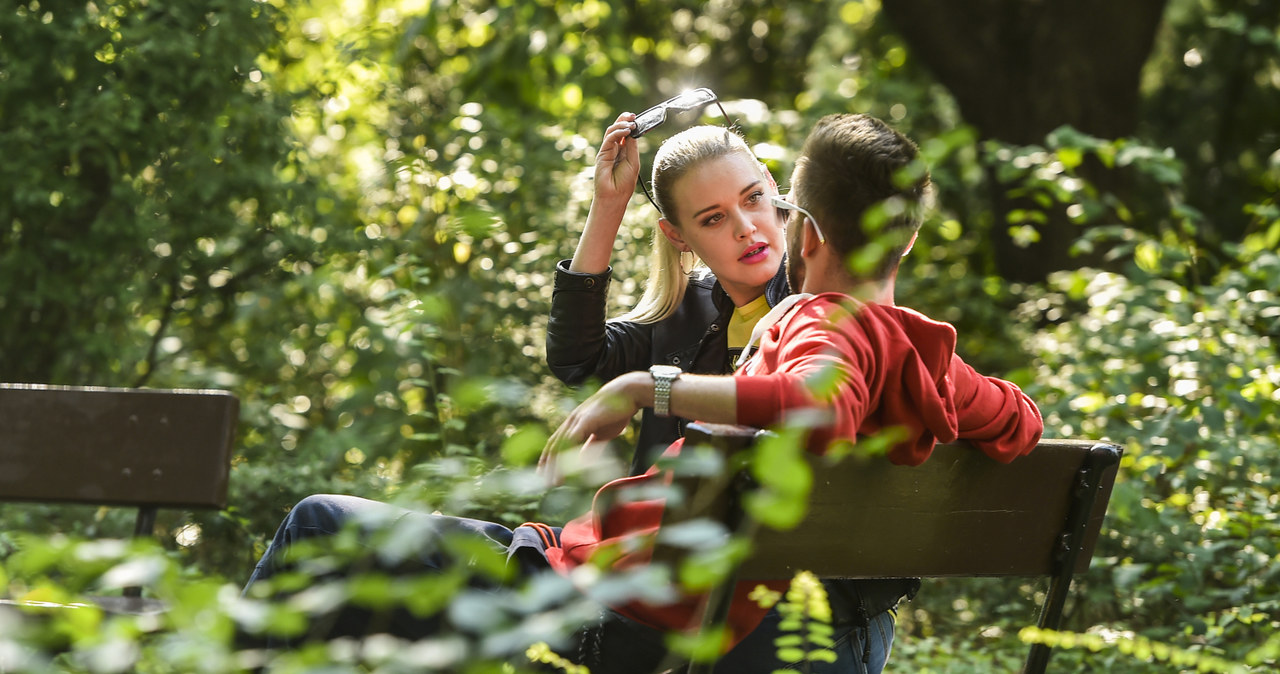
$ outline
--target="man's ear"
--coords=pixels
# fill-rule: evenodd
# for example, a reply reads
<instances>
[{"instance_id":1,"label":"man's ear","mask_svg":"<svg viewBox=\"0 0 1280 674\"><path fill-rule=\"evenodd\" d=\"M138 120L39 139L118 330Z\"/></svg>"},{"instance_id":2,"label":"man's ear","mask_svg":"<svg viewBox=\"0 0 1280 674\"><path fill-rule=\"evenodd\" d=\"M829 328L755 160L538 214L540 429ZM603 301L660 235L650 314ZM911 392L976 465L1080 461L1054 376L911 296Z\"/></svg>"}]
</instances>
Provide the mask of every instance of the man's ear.
<instances>
[{"instance_id":1,"label":"man's ear","mask_svg":"<svg viewBox=\"0 0 1280 674\"><path fill-rule=\"evenodd\" d=\"M658 224L662 232L667 239L678 251L685 252L690 252L691 248L684 240L679 230L665 218L660 218Z\"/></svg>"},{"instance_id":2,"label":"man's ear","mask_svg":"<svg viewBox=\"0 0 1280 674\"><path fill-rule=\"evenodd\" d=\"M816 228L808 217L798 213L793 216L801 218L800 224L802 228L801 237L801 256L807 258L812 257L821 248L825 245L820 239Z\"/></svg>"}]
</instances>

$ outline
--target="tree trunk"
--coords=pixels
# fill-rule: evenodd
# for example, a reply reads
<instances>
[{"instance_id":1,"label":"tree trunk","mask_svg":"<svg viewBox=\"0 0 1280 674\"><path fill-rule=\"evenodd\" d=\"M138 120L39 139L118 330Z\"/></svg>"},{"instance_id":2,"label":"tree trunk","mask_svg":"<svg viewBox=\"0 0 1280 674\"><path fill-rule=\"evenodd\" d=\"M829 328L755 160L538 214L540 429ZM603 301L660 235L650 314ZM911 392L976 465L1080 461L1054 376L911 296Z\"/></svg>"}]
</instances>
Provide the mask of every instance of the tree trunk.
<instances>
[{"instance_id":1,"label":"tree trunk","mask_svg":"<svg viewBox=\"0 0 1280 674\"><path fill-rule=\"evenodd\" d=\"M1132 135L1137 123L1140 72L1149 55L1167 0L885 0L883 11L915 55L954 96L966 121L975 127L981 137L1016 144L1044 144L1046 134L1065 124L1103 139ZM1007 197L1007 187L988 174L995 191L994 200L996 267L1007 280L1040 281L1050 271L1080 266L1081 260L1070 258L1069 247L1080 231L1058 208L1048 212L1049 221L1040 227L1041 241L1020 249L1007 233L1006 216L1012 209L1035 207ZM1082 170L1103 191L1124 192L1116 173Z\"/></svg>"}]
</instances>

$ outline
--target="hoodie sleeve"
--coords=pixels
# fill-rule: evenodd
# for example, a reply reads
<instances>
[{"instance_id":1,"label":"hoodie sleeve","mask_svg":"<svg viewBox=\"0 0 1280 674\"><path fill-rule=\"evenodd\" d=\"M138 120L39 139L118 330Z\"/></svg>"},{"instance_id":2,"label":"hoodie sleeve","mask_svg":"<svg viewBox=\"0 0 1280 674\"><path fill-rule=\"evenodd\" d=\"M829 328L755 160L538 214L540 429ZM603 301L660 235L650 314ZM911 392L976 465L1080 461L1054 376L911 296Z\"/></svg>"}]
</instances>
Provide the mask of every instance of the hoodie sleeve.
<instances>
[{"instance_id":1,"label":"hoodie sleeve","mask_svg":"<svg viewBox=\"0 0 1280 674\"><path fill-rule=\"evenodd\" d=\"M960 438L971 442L992 458L1006 463L1031 451L1039 441L1043 431L1043 421L1037 406L1014 383L980 374L957 356L953 356L950 369L950 378L954 386Z\"/></svg>"},{"instance_id":2,"label":"hoodie sleeve","mask_svg":"<svg viewBox=\"0 0 1280 674\"><path fill-rule=\"evenodd\" d=\"M836 303L813 298L802 302L763 335L757 355L735 378L737 393L737 418L739 423L760 427L796 420L797 414L808 414L815 431L810 443L811 450L821 453L829 439L842 430L855 429L868 411L871 398L862 370L874 364L862 336L831 328L849 313Z\"/></svg>"}]
</instances>

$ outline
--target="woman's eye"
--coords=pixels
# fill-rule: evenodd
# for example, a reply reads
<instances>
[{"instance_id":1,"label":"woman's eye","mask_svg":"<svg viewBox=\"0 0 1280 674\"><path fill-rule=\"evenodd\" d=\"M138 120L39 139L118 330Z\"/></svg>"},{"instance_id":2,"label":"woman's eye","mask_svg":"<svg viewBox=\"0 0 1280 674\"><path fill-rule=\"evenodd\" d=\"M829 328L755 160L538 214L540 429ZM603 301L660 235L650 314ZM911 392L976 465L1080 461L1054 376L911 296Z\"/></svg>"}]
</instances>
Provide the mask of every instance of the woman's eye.
<instances>
[{"instance_id":1,"label":"woman's eye","mask_svg":"<svg viewBox=\"0 0 1280 674\"><path fill-rule=\"evenodd\" d=\"M723 218L723 215L719 213L715 213L706 218L702 222L702 226L708 226L716 224Z\"/></svg>"},{"instance_id":2,"label":"woman's eye","mask_svg":"<svg viewBox=\"0 0 1280 674\"><path fill-rule=\"evenodd\" d=\"M757 191L750 194L748 198L749 203L756 204L760 202L764 197L764 193L761 191Z\"/></svg>"}]
</instances>

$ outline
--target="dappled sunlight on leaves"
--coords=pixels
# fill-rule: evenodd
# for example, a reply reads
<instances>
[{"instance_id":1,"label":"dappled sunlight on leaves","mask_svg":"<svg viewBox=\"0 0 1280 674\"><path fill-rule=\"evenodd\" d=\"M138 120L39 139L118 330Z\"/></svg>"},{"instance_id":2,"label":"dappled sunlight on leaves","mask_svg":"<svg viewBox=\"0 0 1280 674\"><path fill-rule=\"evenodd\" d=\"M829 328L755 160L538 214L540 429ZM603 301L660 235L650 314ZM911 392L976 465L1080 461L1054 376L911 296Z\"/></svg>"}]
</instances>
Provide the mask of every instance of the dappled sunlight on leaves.
<instances>
[{"instance_id":1,"label":"dappled sunlight on leaves","mask_svg":"<svg viewBox=\"0 0 1280 674\"><path fill-rule=\"evenodd\" d=\"M919 141L940 196L898 278L898 302L958 325L958 351L970 364L1018 383L1040 403L1050 435L1111 439L1127 449L1093 570L1077 580L1068 616L1079 636L1057 636L1063 671L1163 672L1184 652L1273 668L1280 652L1278 525L1280 278L1280 152L1276 152L1277 41L1265 3L1171 2L1142 78L1143 109L1133 137L1107 139L1067 126L1021 146L988 141L876 2L658 4L581 3L399 0L171 4L128 1L63 6L22 0L0 18L0 108L6 112L4 196L0 198L0 380L233 389L242 404L228 509L210 514L162 508L155 541L125 541L133 514L123 509L7 504L0 518L0 585L12 599L65 604L141 582L170 608L161 615L130 617L47 606L0 612L0 671L284 672L502 669L502 651L590 619L586 604L551 611L578 588L604 601L673 597L668 568L610 576L588 566L570 581L540 581L500 601L464 593L485 639L451 635L411 643L382 636L268 652L233 647L235 628L301 637L314 616L347 602L445 614L469 576L369 577L312 586L358 553L351 535L274 580L289 601L241 598L237 589L288 507L309 493L348 493L514 525L533 518L559 523L586 511L604 473L584 471L554 490L531 470L551 428L591 387L570 391L548 373L543 349L556 260L571 256L592 199L591 169L604 127L622 110L639 110L687 86L711 86L782 187L810 123L826 112L872 112ZM913 672L1015 671L1024 645L1015 637L1042 585L935 580L903 614L894 659ZM811 481L799 428L785 428L750 457L681 457L699 475L746 463L762 488L747 507L770 526L786 527L803 515ZM609 315L632 308L642 289L657 214L639 197L625 215L614 250ZM1076 229L1063 246L1093 264L1032 284L1005 281L993 239L1045 243L1061 225ZM668 534L696 556L679 578L698 587L723 574L743 550L705 521ZM419 529L405 522L377 546L387 561L410 558ZM834 445L831 460L883 455L896 435ZM505 577L501 557L460 545L481 578ZM1100 169L1129 182L1111 193L1088 180ZM656 488L627 498L683 498L678 490ZM723 634L682 647L711 655ZM621 456L635 443L633 431L611 448ZM1005 214L991 204L1009 196L1019 204ZM661 135L641 141L647 163Z\"/></svg>"}]
</instances>

